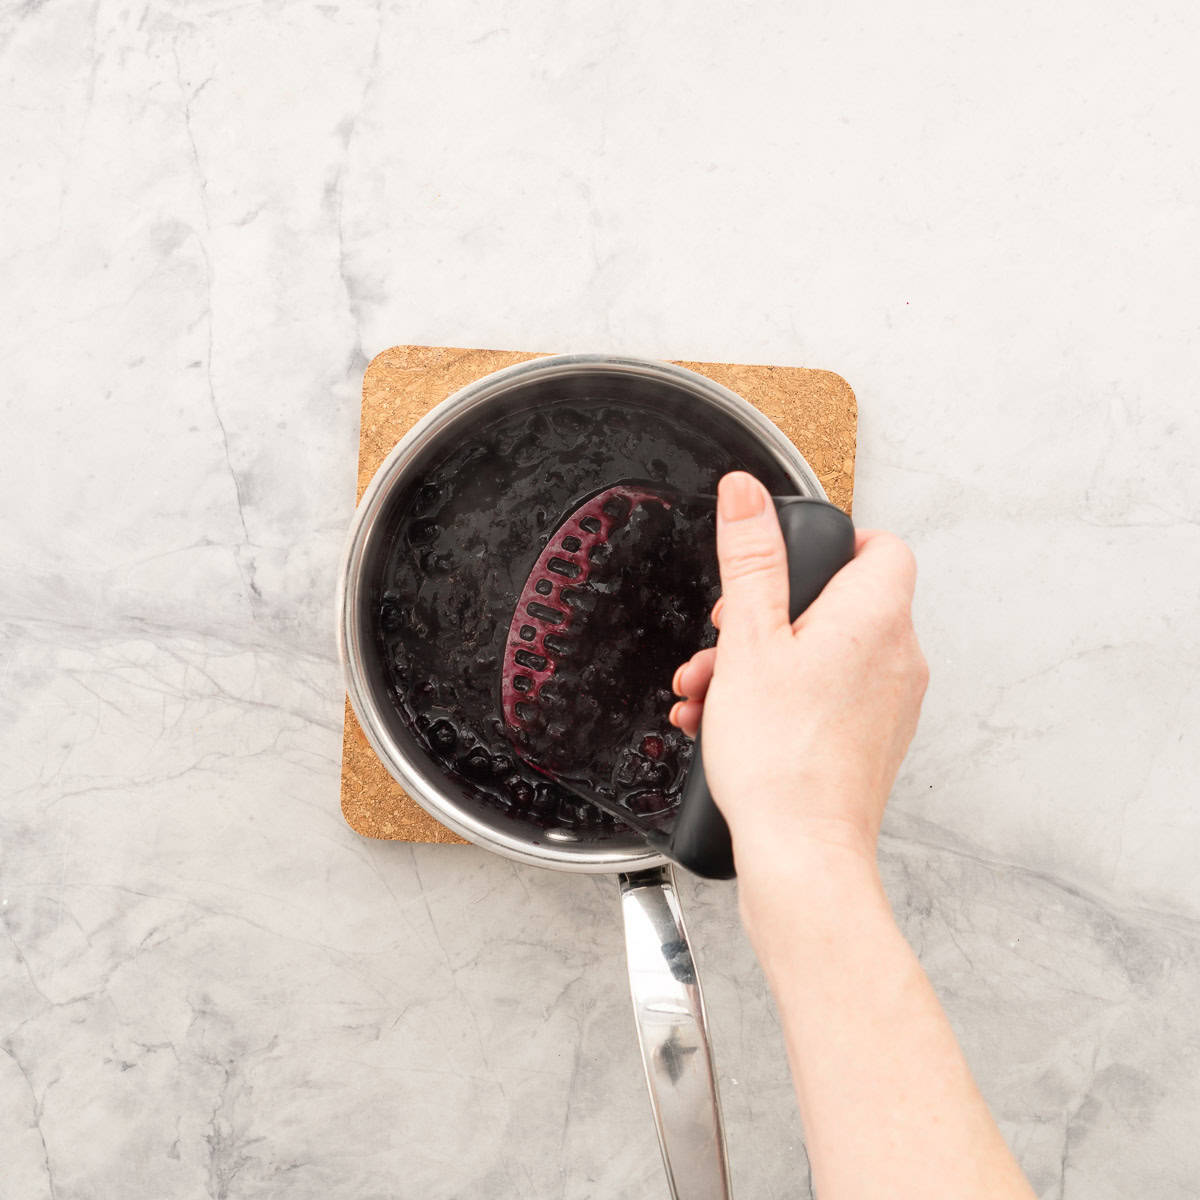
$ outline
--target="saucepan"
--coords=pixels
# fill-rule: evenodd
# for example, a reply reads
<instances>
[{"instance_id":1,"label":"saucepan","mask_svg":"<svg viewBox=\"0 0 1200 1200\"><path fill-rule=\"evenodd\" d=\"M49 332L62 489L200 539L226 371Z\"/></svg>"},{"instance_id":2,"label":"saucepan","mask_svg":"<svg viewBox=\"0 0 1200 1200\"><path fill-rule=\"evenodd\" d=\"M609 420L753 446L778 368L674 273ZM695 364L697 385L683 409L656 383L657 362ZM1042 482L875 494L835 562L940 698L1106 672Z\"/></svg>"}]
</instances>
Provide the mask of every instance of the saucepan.
<instances>
[{"instance_id":1,"label":"saucepan","mask_svg":"<svg viewBox=\"0 0 1200 1200\"><path fill-rule=\"evenodd\" d=\"M731 1195L719 1096L703 1000L670 863L633 831L596 836L529 825L479 803L423 749L389 697L376 631L381 565L394 531L389 522L399 496L417 485L430 464L461 443L465 433L498 415L562 401L563 396L610 398L670 410L711 431L724 445L752 447L755 461L768 463L796 495L824 499L823 489L809 465L778 428L741 397L700 374L667 363L604 355L561 355L524 362L481 378L443 401L416 424L390 454L367 487L353 521L340 574L338 635L349 698L365 735L388 771L431 816L475 845L527 865L572 872L616 874L636 1025L655 1123L672 1196L692 1200L717 1200Z\"/></svg>"}]
</instances>

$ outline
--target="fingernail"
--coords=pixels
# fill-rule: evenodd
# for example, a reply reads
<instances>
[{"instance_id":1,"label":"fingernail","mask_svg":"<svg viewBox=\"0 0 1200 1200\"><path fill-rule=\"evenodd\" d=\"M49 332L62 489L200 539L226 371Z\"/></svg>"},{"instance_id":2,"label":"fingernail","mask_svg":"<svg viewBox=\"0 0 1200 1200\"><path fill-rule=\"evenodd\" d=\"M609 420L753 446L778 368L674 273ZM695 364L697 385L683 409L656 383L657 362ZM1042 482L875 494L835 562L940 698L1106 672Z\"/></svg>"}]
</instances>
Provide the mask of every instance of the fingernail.
<instances>
[{"instance_id":1,"label":"fingernail","mask_svg":"<svg viewBox=\"0 0 1200 1200\"><path fill-rule=\"evenodd\" d=\"M673 725L678 725L678 712L682 706L682 702L676 702L672 707L669 714L669 722Z\"/></svg>"},{"instance_id":2,"label":"fingernail","mask_svg":"<svg viewBox=\"0 0 1200 1200\"><path fill-rule=\"evenodd\" d=\"M676 671L673 677L672 684L672 691L678 695L682 695L681 686L681 680L682 674L687 664L682 664Z\"/></svg>"},{"instance_id":3,"label":"fingernail","mask_svg":"<svg viewBox=\"0 0 1200 1200\"><path fill-rule=\"evenodd\" d=\"M718 486L718 511L722 520L731 522L747 519L758 515L763 511L764 491L761 484L750 475L744 472L733 472L723 477Z\"/></svg>"}]
</instances>

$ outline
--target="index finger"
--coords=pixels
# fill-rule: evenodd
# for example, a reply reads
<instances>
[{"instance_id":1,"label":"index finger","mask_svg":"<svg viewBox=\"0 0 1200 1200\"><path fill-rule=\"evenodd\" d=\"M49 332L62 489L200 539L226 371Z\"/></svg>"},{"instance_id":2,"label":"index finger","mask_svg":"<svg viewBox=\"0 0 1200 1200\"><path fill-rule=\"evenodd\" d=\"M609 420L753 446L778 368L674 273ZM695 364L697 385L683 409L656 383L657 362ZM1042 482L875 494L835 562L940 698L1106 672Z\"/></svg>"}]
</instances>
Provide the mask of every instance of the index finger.
<instances>
[{"instance_id":1,"label":"index finger","mask_svg":"<svg viewBox=\"0 0 1200 1200\"><path fill-rule=\"evenodd\" d=\"M855 563L861 559L864 565L873 571L885 576L892 582L903 587L907 597L910 601L915 590L916 574L916 559L910 547L896 534L883 530L857 530L856 537Z\"/></svg>"},{"instance_id":2,"label":"index finger","mask_svg":"<svg viewBox=\"0 0 1200 1200\"><path fill-rule=\"evenodd\" d=\"M856 553L854 558L836 574L810 608L793 623L793 629L800 629L816 611L825 612L829 606L845 606L847 611L867 611L906 612L911 608L915 587L916 573L915 559L908 545L894 534L883 530L857 530L856 535Z\"/></svg>"}]
</instances>

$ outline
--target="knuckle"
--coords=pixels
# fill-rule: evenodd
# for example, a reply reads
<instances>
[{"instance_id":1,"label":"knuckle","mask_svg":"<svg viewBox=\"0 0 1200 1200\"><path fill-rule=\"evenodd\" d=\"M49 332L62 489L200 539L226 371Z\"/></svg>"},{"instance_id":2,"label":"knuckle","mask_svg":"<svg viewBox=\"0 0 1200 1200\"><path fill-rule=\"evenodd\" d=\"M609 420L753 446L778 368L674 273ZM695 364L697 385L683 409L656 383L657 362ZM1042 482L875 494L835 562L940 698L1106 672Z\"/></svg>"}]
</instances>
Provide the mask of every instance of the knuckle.
<instances>
[{"instance_id":1,"label":"knuckle","mask_svg":"<svg viewBox=\"0 0 1200 1200\"><path fill-rule=\"evenodd\" d=\"M889 657L892 665L892 670L897 681L910 690L919 698L923 696L928 685L930 674L928 662L917 639L915 631L910 622L902 636L893 642Z\"/></svg>"},{"instance_id":2,"label":"knuckle","mask_svg":"<svg viewBox=\"0 0 1200 1200\"><path fill-rule=\"evenodd\" d=\"M879 535L879 539L882 548L885 548L894 561L894 566L915 569L916 563L915 556L908 543L897 534L890 532L886 532Z\"/></svg>"},{"instance_id":3,"label":"knuckle","mask_svg":"<svg viewBox=\"0 0 1200 1200\"><path fill-rule=\"evenodd\" d=\"M727 575L732 578L740 578L779 570L784 560L779 547L766 539L753 539L744 541L734 547L728 548L722 557L722 565Z\"/></svg>"},{"instance_id":4,"label":"knuckle","mask_svg":"<svg viewBox=\"0 0 1200 1200\"><path fill-rule=\"evenodd\" d=\"M918 647L914 647L914 655L912 667L913 683L918 694L923 697L930 682L930 670L927 660Z\"/></svg>"},{"instance_id":5,"label":"knuckle","mask_svg":"<svg viewBox=\"0 0 1200 1200\"><path fill-rule=\"evenodd\" d=\"M916 557L909 544L893 532L880 533L871 545L876 545L878 557L876 561L882 575L889 581L891 586L899 591L911 593L915 584L917 569Z\"/></svg>"},{"instance_id":6,"label":"knuckle","mask_svg":"<svg viewBox=\"0 0 1200 1200\"><path fill-rule=\"evenodd\" d=\"M916 570L916 559L913 551L907 542L898 536L893 534L891 538L898 567L903 567L913 572Z\"/></svg>"}]
</instances>

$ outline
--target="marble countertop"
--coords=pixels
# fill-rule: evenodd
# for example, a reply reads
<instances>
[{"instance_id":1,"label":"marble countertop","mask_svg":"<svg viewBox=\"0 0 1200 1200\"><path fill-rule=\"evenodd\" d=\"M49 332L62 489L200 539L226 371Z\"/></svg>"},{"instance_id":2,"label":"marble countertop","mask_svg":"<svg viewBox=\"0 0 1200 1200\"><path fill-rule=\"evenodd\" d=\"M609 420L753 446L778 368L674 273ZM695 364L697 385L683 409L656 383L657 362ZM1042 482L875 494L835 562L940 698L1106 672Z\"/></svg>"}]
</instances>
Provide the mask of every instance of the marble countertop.
<instances>
[{"instance_id":1,"label":"marble countertop","mask_svg":"<svg viewBox=\"0 0 1200 1200\"><path fill-rule=\"evenodd\" d=\"M0 1198L660 1198L664 1191L628 1007L614 882L520 868L476 850L360 841L341 821L337 783L343 698L332 633L336 562L353 507L359 384L370 355L399 341L783 363L838 370L860 399L857 520L902 532L920 560L918 623L933 675L920 731L890 806L881 856L892 900L964 1043L985 1095L1043 1199L1195 1198L1200 1187L1200 528L1198 30L1192 4L1071 3L1018 10L940 5L638 4L191 3L37 0L0 9L3 390L0 453ZM715 1032L737 1196L808 1197L806 1162L775 1016L725 885L684 885Z\"/></svg>"}]
</instances>

